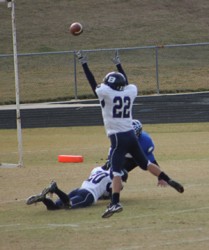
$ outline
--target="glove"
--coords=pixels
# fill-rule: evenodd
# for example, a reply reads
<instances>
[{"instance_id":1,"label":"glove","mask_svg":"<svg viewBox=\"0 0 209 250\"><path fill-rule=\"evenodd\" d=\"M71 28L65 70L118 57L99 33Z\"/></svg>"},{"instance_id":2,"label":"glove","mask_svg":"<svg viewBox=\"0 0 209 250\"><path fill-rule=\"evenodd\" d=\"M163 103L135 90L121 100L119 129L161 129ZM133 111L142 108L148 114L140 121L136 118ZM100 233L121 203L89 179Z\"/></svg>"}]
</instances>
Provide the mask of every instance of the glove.
<instances>
[{"instance_id":1,"label":"glove","mask_svg":"<svg viewBox=\"0 0 209 250\"><path fill-rule=\"evenodd\" d=\"M112 60L115 65L117 65L121 63L120 60L119 55L116 54L114 58Z\"/></svg>"},{"instance_id":2,"label":"glove","mask_svg":"<svg viewBox=\"0 0 209 250\"><path fill-rule=\"evenodd\" d=\"M77 50L76 55L80 63L83 64L87 63L87 56L85 55L83 55L82 51L78 51Z\"/></svg>"},{"instance_id":3,"label":"glove","mask_svg":"<svg viewBox=\"0 0 209 250\"><path fill-rule=\"evenodd\" d=\"M110 163L108 159L106 162L102 167L104 170L109 170L110 168Z\"/></svg>"}]
</instances>

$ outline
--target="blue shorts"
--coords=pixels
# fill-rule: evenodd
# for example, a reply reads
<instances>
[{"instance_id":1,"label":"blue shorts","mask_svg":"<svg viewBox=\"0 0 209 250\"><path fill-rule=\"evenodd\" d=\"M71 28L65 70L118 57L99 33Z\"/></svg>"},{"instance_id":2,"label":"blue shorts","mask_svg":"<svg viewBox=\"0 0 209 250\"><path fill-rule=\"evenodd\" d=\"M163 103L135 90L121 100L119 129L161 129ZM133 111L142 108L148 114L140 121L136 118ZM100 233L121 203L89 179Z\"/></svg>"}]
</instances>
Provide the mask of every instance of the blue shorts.
<instances>
[{"instance_id":1,"label":"blue shorts","mask_svg":"<svg viewBox=\"0 0 209 250\"><path fill-rule=\"evenodd\" d=\"M114 172L120 173L125 160L125 154L130 153L138 166L144 170L147 170L148 160L141 147L135 134L134 130L130 130L130 131L118 133L116 134L110 135L111 146L110 159L112 170Z\"/></svg>"},{"instance_id":2,"label":"blue shorts","mask_svg":"<svg viewBox=\"0 0 209 250\"><path fill-rule=\"evenodd\" d=\"M71 208L81 208L89 206L93 204L94 202L94 196L90 192L85 189L76 189L72 191L68 194L68 196L70 200ZM59 198L55 203L58 206L62 206L62 202Z\"/></svg>"}]
</instances>

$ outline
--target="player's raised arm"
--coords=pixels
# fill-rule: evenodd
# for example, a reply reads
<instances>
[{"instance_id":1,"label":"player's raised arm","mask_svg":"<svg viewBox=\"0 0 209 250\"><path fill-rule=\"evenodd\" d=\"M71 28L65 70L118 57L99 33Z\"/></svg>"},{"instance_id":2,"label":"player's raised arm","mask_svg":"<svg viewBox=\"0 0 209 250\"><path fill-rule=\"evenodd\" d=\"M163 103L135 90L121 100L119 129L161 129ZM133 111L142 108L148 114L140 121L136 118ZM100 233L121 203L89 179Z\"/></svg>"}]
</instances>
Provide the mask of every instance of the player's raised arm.
<instances>
[{"instance_id":1,"label":"player's raised arm","mask_svg":"<svg viewBox=\"0 0 209 250\"><path fill-rule=\"evenodd\" d=\"M80 51L79 50L76 54L76 55L78 59L81 64L87 79L90 85L95 96L98 97L95 90L97 86L97 83L93 74L90 70L87 63L87 59L86 55L82 55L84 54Z\"/></svg>"},{"instance_id":2,"label":"player's raised arm","mask_svg":"<svg viewBox=\"0 0 209 250\"><path fill-rule=\"evenodd\" d=\"M115 65L116 65L118 72L122 73L125 77L127 82L127 86L129 84L128 81L127 75L126 74L121 64L119 55L117 54L115 54L115 56L112 60Z\"/></svg>"}]
</instances>

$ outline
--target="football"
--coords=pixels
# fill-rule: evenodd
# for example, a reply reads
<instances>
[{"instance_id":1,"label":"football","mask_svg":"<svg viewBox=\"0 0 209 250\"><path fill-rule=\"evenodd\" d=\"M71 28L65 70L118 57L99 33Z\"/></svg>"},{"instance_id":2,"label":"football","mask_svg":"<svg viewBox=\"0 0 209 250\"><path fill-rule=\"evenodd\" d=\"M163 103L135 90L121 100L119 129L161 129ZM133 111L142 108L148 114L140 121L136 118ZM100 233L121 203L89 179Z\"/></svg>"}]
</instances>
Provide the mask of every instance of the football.
<instances>
[{"instance_id":1,"label":"football","mask_svg":"<svg viewBox=\"0 0 209 250\"><path fill-rule=\"evenodd\" d=\"M79 22L75 22L71 24L69 28L70 33L75 36L76 36L80 35L83 31L83 27Z\"/></svg>"}]
</instances>

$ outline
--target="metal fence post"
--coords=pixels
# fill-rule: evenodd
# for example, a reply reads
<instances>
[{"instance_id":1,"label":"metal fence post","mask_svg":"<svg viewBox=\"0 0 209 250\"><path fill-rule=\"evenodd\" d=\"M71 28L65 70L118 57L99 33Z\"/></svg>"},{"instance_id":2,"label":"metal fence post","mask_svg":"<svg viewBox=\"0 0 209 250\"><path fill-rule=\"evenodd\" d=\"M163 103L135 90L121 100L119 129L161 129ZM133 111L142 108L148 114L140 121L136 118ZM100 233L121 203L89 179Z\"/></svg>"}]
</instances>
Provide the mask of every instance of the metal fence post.
<instances>
[{"instance_id":1,"label":"metal fence post","mask_svg":"<svg viewBox=\"0 0 209 250\"><path fill-rule=\"evenodd\" d=\"M160 92L159 81L159 75L158 60L158 48L156 45L155 49L155 53L156 65L156 78L157 90L157 94L161 93Z\"/></svg>"},{"instance_id":2,"label":"metal fence post","mask_svg":"<svg viewBox=\"0 0 209 250\"><path fill-rule=\"evenodd\" d=\"M77 88L77 72L76 57L76 53L75 50L73 56L74 54L74 96L77 101L78 97L78 94L77 91L78 93Z\"/></svg>"}]
</instances>

